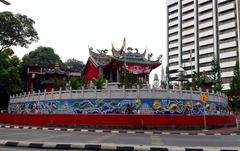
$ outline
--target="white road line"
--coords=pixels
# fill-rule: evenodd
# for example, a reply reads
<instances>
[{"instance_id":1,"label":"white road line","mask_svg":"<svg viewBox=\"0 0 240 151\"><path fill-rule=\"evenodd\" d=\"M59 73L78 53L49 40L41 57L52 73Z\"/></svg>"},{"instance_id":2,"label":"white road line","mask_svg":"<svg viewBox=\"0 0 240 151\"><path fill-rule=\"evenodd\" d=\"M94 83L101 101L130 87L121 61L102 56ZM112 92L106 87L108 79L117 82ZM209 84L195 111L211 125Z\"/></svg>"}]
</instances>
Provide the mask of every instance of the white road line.
<instances>
[{"instance_id":1,"label":"white road line","mask_svg":"<svg viewBox=\"0 0 240 151\"><path fill-rule=\"evenodd\" d=\"M189 135L189 133L180 133L180 135Z\"/></svg>"},{"instance_id":2,"label":"white road line","mask_svg":"<svg viewBox=\"0 0 240 151\"><path fill-rule=\"evenodd\" d=\"M236 133L230 133L230 135L235 136L238 134Z\"/></svg>"},{"instance_id":3,"label":"white road line","mask_svg":"<svg viewBox=\"0 0 240 151\"><path fill-rule=\"evenodd\" d=\"M71 148L84 149L85 145L86 144L80 143L71 143Z\"/></svg>"},{"instance_id":4,"label":"white road line","mask_svg":"<svg viewBox=\"0 0 240 151\"><path fill-rule=\"evenodd\" d=\"M220 136L222 134L220 133L214 133L215 136Z\"/></svg>"},{"instance_id":5,"label":"white road line","mask_svg":"<svg viewBox=\"0 0 240 151\"><path fill-rule=\"evenodd\" d=\"M0 145L5 145L7 141L5 140L0 140Z\"/></svg>"},{"instance_id":6,"label":"white road line","mask_svg":"<svg viewBox=\"0 0 240 151\"><path fill-rule=\"evenodd\" d=\"M102 130L96 130L97 133L102 133L104 131Z\"/></svg>"},{"instance_id":7,"label":"white road line","mask_svg":"<svg viewBox=\"0 0 240 151\"><path fill-rule=\"evenodd\" d=\"M161 135L152 135L150 136L151 140L151 145L158 146L163 145L163 142L160 136Z\"/></svg>"},{"instance_id":8,"label":"white road line","mask_svg":"<svg viewBox=\"0 0 240 151\"><path fill-rule=\"evenodd\" d=\"M21 141L20 141L17 146L20 147L28 147L30 143L31 142Z\"/></svg>"},{"instance_id":9,"label":"white road line","mask_svg":"<svg viewBox=\"0 0 240 151\"><path fill-rule=\"evenodd\" d=\"M33 142L37 141L41 142L39 141L45 141L43 140L50 139L60 137L70 135L69 133L63 133L65 134L55 135L54 136L52 135L48 136L34 139L30 138L32 139L28 139L28 140Z\"/></svg>"},{"instance_id":10,"label":"white road line","mask_svg":"<svg viewBox=\"0 0 240 151\"><path fill-rule=\"evenodd\" d=\"M56 143L43 143L43 148L55 148L56 147Z\"/></svg>"},{"instance_id":11,"label":"white road line","mask_svg":"<svg viewBox=\"0 0 240 151\"><path fill-rule=\"evenodd\" d=\"M101 143L101 142L114 136L116 135L114 134L106 134L108 135L99 136L101 137L97 137L94 139L86 142L89 143Z\"/></svg>"},{"instance_id":12,"label":"white road line","mask_svg":"<svg viewBox=\"0 0 240 151\"><path fill-rule=\"evenodd\" d=\"M88 132L88 129L81 129L81 132Z\"/></svg>"},{"instance_id":13,"label":"white road line","mask_svg":"<svg viewBox=\"0 0 240 151\"><path fill-rule=\"evenodd\" d=\"M147 134L150 135L154 133L152 132L146 131L148 132L144 132L144 134Z\"/></svg>"},{"instance_id":14,"label":"white road line","mask_svg":"<svg viewBox=\"0 0 240 151\"><path fill-rule=\"evenodd\" d=\"M115 133L115 134L120 132L118 131L113 130L112 132L111 130L111 133Z\"/></svg>"},{"instance_id":15,"label":"white road line","mask_svg":"<svg viewBox=\"0 0 240 151\"><path fill-rule=\"evenodd\" d=\"M137 132L133 131L127 131L128 134L135 134Z\"/></svg>"},{"instance_id":16,"label":"white road line","mask_svg":"<svg viewBox=\"0 0 240 151\"><path fill-rule=\"evenodd\" d=\"M197 133L197 135L200 135L203 136L207 134L203 133Z\"/></svg>"},{"instance_id":17,"label":"white road line","mask_svg":"<svg viewBox=\"0 0 240 151\"><path fill-rule=\"evenodd\" d=\"M170 135L170 132L162 132L163 135Z\"/></svg>"},{"instance_id":18,"label":"white road line","mask_svg":"<svg viewBox=\"0 0 240 151\"><path fill-rule=\"evenodd\" d=\"M74 131L74 129L67 129L67 131Z\"/></svg>"}]
</instances>

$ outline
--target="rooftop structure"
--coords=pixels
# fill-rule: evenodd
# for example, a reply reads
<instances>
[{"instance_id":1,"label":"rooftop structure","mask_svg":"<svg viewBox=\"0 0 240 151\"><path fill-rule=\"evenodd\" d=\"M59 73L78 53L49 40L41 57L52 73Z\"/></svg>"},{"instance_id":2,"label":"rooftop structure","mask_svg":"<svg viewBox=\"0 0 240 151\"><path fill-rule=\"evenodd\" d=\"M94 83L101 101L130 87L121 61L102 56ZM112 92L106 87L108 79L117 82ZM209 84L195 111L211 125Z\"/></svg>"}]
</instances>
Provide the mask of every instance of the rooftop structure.
<instances>
[{"instance_id":1,"label":"rooftop structure","mask_svg":"<svg viewBox=\"0 0 240 151\"><path fill-rule=\"evenodd\" d=\"M98 53L94 52L92 47L89 48L89 52L90 56L83 71L83 77L84 75L87 81L91 81L92 79L97 78L101 75L104 75L105 78L111 82L119 82L120 80L120 75L126 71L127 72L135 74L139 79L148 83L148 80L150 72L157 67L161 65L161 59L162 55L161 55L156 59L158 60L151 60L152 54L148 54L147 58L145 57L147 52L146 53L146 49L143 53L139 53L138 49L129 47L126 50L125 46L120 49L121 50L116 50L112 44L112 50L111 48L112 55L107 55L107 50L98 50L97 49Z\"/></svg>"}]
</instances>

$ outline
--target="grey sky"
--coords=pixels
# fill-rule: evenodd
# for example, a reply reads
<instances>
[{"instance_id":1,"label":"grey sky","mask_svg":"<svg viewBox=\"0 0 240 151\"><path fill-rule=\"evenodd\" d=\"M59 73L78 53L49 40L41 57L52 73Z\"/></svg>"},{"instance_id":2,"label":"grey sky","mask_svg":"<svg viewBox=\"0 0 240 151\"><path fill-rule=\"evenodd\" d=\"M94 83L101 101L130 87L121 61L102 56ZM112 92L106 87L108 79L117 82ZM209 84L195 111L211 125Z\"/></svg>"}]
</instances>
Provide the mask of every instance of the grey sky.
<instances>
[{"instance_id":1,"label":"grey sky","mask_svg":"<svg viewBox=\"0 0 240 151\"><path fill-rule=\"evenodd\" d=\"M116 48L120 48L124 37L126 37L126 45L134 48L138 48L141 53L147 47L148 53L153 53L153 59L157 58L158 54L163 54L163 59L165 64L166 52L166 4L165 0L7 0L12 4L9 6L0 3L0 11L10 11L14 13L19 13L24 14L31 18L35 21L35 28L39 34L40 40L36 43L30 45L29 49L23 48L14 48L15 53L21 58L25 54L39 46L45 46L52 47L64 62L69 58L74 58L86 62L89 55L88 52L88 45L95 49L111 49L111 43L113 43ZM156 69L151 76L156 72L160 74L159 69Z\"/></svg>"}]
</instances>

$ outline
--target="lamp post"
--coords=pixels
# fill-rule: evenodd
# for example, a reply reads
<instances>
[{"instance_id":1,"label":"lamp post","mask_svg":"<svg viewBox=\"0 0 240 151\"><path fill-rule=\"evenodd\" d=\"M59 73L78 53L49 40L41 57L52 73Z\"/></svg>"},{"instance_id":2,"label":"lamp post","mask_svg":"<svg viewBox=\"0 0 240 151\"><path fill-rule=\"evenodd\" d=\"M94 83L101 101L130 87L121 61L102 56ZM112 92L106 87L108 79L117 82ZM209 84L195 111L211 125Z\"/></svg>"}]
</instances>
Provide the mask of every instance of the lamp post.
<instances>
[{"instance_id":1,"label":"lamp post","mask_svg":"<svg viewBox=\"0 0 240 151\"><path fill-rule=\"evenodd\" d=\"M10 5L10 3L5 0L0 0L0 2L4 3L6 5Z\"/></svg>"},{"instance_id":2,"label":"lamp post","mask_svg":"<svg viewBox=\"0 0 240 151\"><path fill-rule=\"evenodd\" d=\"M182 91L182 87L183 81L187 81L186 77L185 79L186 73L185 71L181 66L178 70L178 76L177 74L178 78L177 77L176 81L179 81L179 90Z\"/></svg>"}]
</instances>

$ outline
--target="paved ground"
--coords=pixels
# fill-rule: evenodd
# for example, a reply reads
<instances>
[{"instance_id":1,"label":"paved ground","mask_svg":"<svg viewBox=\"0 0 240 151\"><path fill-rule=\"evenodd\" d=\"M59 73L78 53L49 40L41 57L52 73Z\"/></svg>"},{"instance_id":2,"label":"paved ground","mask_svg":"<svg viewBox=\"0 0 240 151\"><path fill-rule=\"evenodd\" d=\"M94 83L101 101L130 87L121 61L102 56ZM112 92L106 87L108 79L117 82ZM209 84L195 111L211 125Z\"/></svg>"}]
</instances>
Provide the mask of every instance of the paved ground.
<instances>
[{"instance_id":1,"label":"paved ground","mask_svg":"<svg viewBox=\"0 0 240 151\"><path fill-rule=\"evenodd\" d=\"M116 131L116 130L104 132L103 130L93 130L79 129L75 132L74 129L68 129L72 131L67 131L67 129L62 130L58 128L53 130L43 129L38 129L32 126L30 130L29 127L5 126L5 128L0 128L0 144L10 146L22 146L29 147L29 146L41 148L42 147L51 148L55 148L59 147L68 148L77 148L88 149L93 147L100 148L104 147L111 148L117 148L117 146L132 147L138 147L143 148L145 145L149 151L151 147L163 147L168 146L175 147L173 146L184 147L218 147L216 148L229 147L240 148L240 135L236 135L239 133L228 133L229 135L221 135L220 131L224 134L224 133L229 132L240 132L234 128L228 128L208 131L204 131L198 130L197 136L187 131L177 133L177 131L164 131L160 132L142 131ZM219 133L212 133L217 132Z\"/></svg>"},{"instance_id":2,"label":"paved ground","mask_svg":"<svg viewBox=\"0 0 240 151\"><path fill-rule=\"evenodd\" d=\"M41 127L17 126L11 125L0 125L0 150L13 151L17 151L26 150L21 147L47 148L51 148L50 150L57 148L66 149L79 149L83 150L88 149L97 149L110 148L113 150L144 150L148 151L154 150L154 147L161 148L169 148L167 149L182 148L179 150L185 150L184 147L205 148L204 150L209 150L209 148L215 150L227 149L234 150L240 150L240 130L235 127L210 130L160 130L116 130L84 129L73 129L46 127L45 128ZM9 148L9 146L17 147L19 148ZM36 151L39 149L33 149L30 151Z\"/></svg>"},{"instance_id":3,"label":"paved ground","mask_svg":"<svg viewBox=\"0 0 240 151\"><path fill-rule=\"evenodd\" d=\"M91 132L95 132L114 133L136 133L155 134L170 134L189 135L240 135L240 129L239 129L236 127L219 128L215 129L203 130L199 129L201 130L145 130L139 129L141 130L134 129L136 130L122 129L91 129L69 128L51 127L40 127L24 126L10 125L0 124L0 128L4 128L23 129L33 129L46 130L65 131L72 131Z\"/></svg>"}]
</instances>

